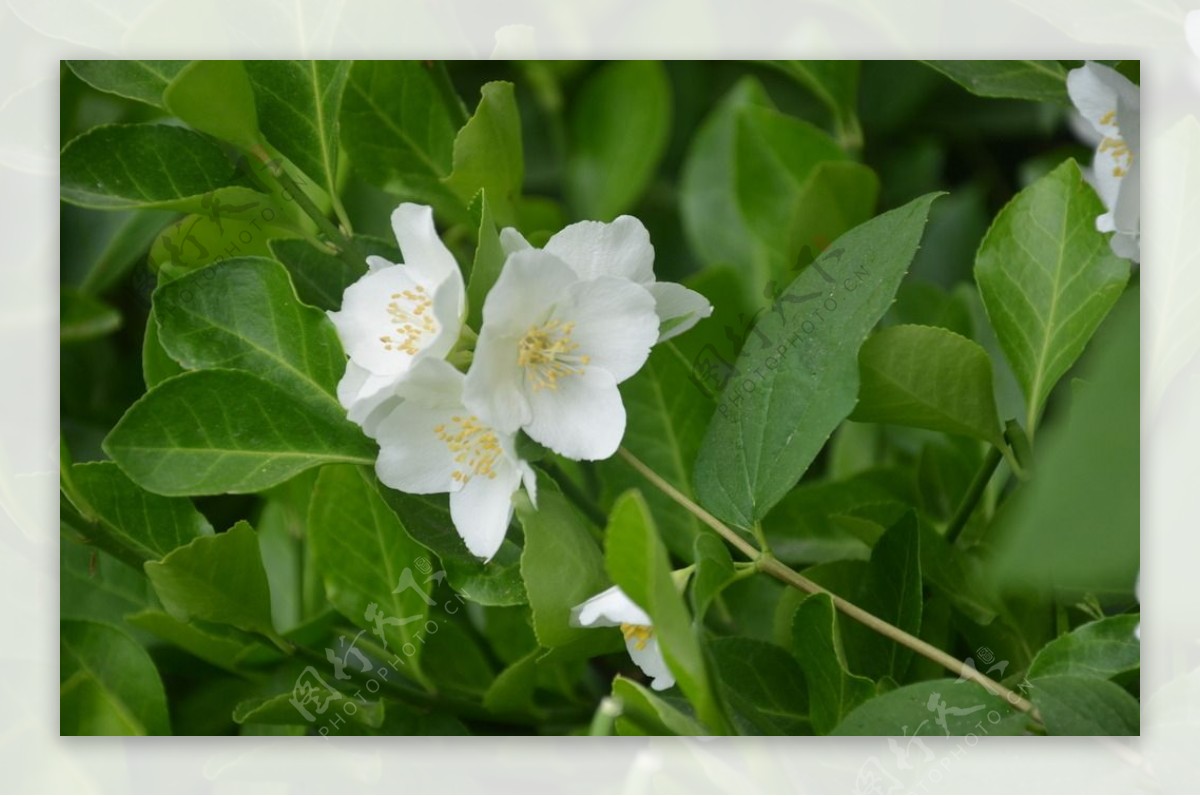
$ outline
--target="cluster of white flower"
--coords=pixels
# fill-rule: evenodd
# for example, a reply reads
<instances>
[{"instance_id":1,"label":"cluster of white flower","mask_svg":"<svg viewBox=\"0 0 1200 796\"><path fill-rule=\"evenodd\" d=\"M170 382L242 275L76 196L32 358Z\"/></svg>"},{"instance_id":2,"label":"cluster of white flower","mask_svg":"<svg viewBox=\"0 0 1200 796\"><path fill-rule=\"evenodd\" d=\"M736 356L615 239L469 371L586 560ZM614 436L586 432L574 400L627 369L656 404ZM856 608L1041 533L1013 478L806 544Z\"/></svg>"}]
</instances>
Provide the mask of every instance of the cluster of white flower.
<instances>
[{"instance_id":1,"label":"cluster of white flower","mask_svg":"<svg viewBox=\"0 0 1200 796\"><path fill-rule=\"evenodd\" d=\"M513 228L504 229L500 237L507 260L484 302L478 336L463 327L468 305L464 281L452 254L438 236L430 207L406 203L396 209L391 219L404 264L371 256L368 273L346 289L340 311L328 313L350 359L337 393L347 415L381 446L376 468L380 481L392 488L414 494L449 493L451 519L470 552L487 561L499 550L513 514L513 496L523 486L536 506L536 476L515 450L519 431L557 454L576 460L602 460L617 452L627 421L618 385L642 368L654 344L687 330L713 311L705 297L678 284L657 282L653 270L654 251L645 228L635 217L621 216L611 223L579 222L556 233L541 250L534 248ZM631 653L663 689L673 682L653 639L648 616L615 588L594 599L623 602L613 619L624 628ZM476 341L466 374L451 365L458 347ZM575 613L579 624L594 625L612 612L590 610L591 600Z\"/></svg>"}]
</instances>

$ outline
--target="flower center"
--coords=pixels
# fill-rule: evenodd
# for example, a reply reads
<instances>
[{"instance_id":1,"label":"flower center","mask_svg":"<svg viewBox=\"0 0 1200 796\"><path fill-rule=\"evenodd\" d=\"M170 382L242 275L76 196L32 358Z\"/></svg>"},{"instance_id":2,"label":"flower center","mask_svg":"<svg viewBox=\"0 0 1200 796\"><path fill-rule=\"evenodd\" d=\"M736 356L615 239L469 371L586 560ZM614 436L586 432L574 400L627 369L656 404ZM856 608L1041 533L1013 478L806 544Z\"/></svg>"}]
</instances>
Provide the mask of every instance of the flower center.
<instances>
[{"instance_id":1,"label":"flower center","mask_svg":"<svg viewBox=\"0 0 1200 796\"><path fill-rule=\"evenodd\" d=\"M530 327L521 340L518 349L518 364L523 367L534 390L556 389L559 378L572 375L580 375L584 372L583 367L591 361L589 356L575 354L580 345L570 338L575 324L554 319L541 325Z\"/></svg>"},{"instance_id":2,"label":"flower center","mask_svg":"<svg viewBox=\"0 0 1200 796\"><path fill-rule=\"evenodd\" d=\"M447 444L454 457L457 466L452 473L452 479L465 485L473 476L482 476L493 480L496 476L495 465L503 452L497 437L491 428L481 423L475 415L465 417L453 416L449 424L439 424L433 429L438 438Z\"/></svg>"},{"instance_id":3,"label":"flower center","mask_svg":"<svg viewBox=\"0 0 1200 796\"><path fill-rule=\"evenodd\" d=\"M387 351L400 351L414 357L421 349L423 339L437 332L437 324L431 311L433 302L423 286L418 286L412 289L390 294L391 301L386 307L395 335L386 335L379 338Z\"/></svg>"},{"instance_id":4,"label":"flower center","mask_svg":"<svg viewBox=\"0 0 1200 796\"><path fill-rule=\"evenodd\" d=\"M626 641L635 640L635 648L642 651L653 636L653 628L642 625L627 624L623 623L620 627Z\"/></svg>"},{"instance_id":5,"label":"flower center","mask_svg":"<svg viewBox=\"0 0 1200 796\"><path fill-rule=\"evenodd\" d=\"M1116 110L1107 112L1100 120L1100 124L1105 126L1114 125L1114 135L1104 137L1098 148L1099 153L1109 151L1117 162L1112 171L1112 177L1124 177L1132 165L1134 158L1133 152L1120 135L1119 129L1116 125Z\"/></svg>"}]
</instances>

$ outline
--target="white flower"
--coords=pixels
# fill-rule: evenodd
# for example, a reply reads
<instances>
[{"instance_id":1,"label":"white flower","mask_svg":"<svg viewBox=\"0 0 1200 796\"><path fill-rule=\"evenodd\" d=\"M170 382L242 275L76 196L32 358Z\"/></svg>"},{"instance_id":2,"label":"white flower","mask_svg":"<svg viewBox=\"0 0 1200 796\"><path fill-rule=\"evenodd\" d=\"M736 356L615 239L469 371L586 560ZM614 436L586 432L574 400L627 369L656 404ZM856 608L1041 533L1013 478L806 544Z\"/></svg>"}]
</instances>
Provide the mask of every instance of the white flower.
<instances>
[{"instance_id":1,"label":"white flower","mask_svg":"<svg viewBox=\"0 0 1200 796\"><path fill-rule=\"evenodd\" d=\"M638 606L616 585L572 608L571 624L580 627L620 627L625 639L627 649L632 659L647 676L652 678L651 687L656 690L664 690L674 685L675 679L664 660L649 616Z\"/></svg>"},{"instance_id":2,"label":"white flower","mask_svg":"<svg viewBox=\"0 0 1200 796\"><path fill-rule=\"evenodd\" d=\"M450 514L456 529L472 554L489 561L502 544L513 513L512 498L522 483L536 506L536 476L528 464L516 456L514 435L500 432L470 412L462 404L463 375L443 359L422 358L395 387L396 403L387 407L375 430L381 450L375 467L380 480L389 487L413 494L449 493Z\"/></svg>"},{"instance_id":3,"label":"white flower","mask_svg":"<svg viewBox=\"0 0 1200 796\"><path fill-rule=\"evenodd\" d=\"M659 327L654 300L646 288L628 280L610 276L582 279L549 250L526 249L509 256L483 307L483 321L464 389L465 404L476 414L491 418L498 429L511 434L523 427L529 437L569 459L604 459L615 453L625 430L626 414L617 385L641 369L657 336Z\"/></svg>"},{"instance_id":4,"label":"white flower","mask_svg":"<svg viewBox=\"0 0 1200 796\"><path fill-rule=\"evenodd\" d=\"M543 249L564 261L583 280L606 276L624 278L645 286L654 297L660 325L659 342L668 339L689 329L702 319L711 315L713 308L703 295L675 283L657 282L653 271L654 251L647 231L639 220L624 214L610 223L584 221L570 225L550 238ZM516 229L506 227L501 233L501 243L506 253L510 254L532 248Z\"/></svg>"},{"instance_id":5,"label":"white flower","mask_svg":"<svg viewBox=\"0 0 1200 796\"><path fill-rule=\"evenodd\" d=\"M1106 66L1089 61L1084 66L1070 71L1067 77L1067 86L1071 101L1100 138L1093 163L1092 182L1108 211L1097 218L1097 229L1102 232L1116 232L1109 243L1117 255L1140 261L1140 96L1138 87L1116 71Z\"/></svg>"},{"instance_id":6,"label":"white flower","mask_svg":"<svg viewBox=\"0 0 1200 796\"><path fill-rule=\"evenodd\" d=\"M346 372L338 387L338 397L352 421L359 423L370 436L374 434L381 408L392 394L391 388L423 357L445 358L459 338L466 301L463 280L455 259L436 234L431 207L406 203L394 210L391 223L405 263L397 265L377 255L366 258L370 271L345 290L341 310L328 313L349 357Z\"/></svg>"}]
</instances>

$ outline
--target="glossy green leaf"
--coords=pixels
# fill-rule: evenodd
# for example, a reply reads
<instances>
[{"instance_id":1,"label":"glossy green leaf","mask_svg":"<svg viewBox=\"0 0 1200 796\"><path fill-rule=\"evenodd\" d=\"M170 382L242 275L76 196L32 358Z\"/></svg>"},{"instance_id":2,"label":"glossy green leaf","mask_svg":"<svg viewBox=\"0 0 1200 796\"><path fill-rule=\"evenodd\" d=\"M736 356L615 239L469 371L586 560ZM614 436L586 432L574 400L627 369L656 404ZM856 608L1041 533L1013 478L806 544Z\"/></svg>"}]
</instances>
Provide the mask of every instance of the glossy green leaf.
<instances>
[{"instance_id":1,"label":"glossy green leaf","mask_svg":"<svg viewBox=\"0 0 1200 796\"><path fill-rule=\"evenodd\" d=\"M1140 708L1137 700L1119 686L1106 680L1064 675L1055 675L1031 679L1028 696L1039 711L1048 734L1068 736L1135 736L1140 734Z\"/></svg>"},{"instance_id":2,"label":"glossy green leaf","mask_svg":"<svg viewBox=\"0 0 1200 796\"><path fill-rule=\"evenodd\" d=\"M672 98L666 71L660 63L648 61L615 61L599 67L581 87L571 106L569 120L570 141L565 168L566 193L578 217L608 222L623 212L632 210L653 177L667 144L670 130Z\"/></svg>"},{"instance_id":3,"label":"glossy green leaf","mask_svg":"<svg viewBox=\"0 0 1200 796\"><path fill-rule=\"evenodd\" d=\"M468 631L464 625L439 616L426 625L420 664L439 691L461 694L476 701L485 696L496 678L495 670L474 634ZM436 626L433 633L428 632Z\"/></svg>"},{"instance_id":4,"label":"glossy green leaf","mask_svg":"<svg viewBox=\"0 0 1200 796\"><path fill-rule=\"evenodd\" d=\"M451 173L445 180L448 187L455 192L464 205L468 205L481 189L485 192L498 225L508 226L516 223L515 202L520 199L524 175L524 162L522 146L520 117L511 82L495 81L483 85L479 104L474 114L454 138Z\"/></svg>"},{"instance_id":5,"label":"glossy green leaf","mask_svg":"<svg viewBox=\"0 0 1200 796\"><path fill-rule=\"evenodd\" d=\"M533 625L539 644L546 649L561 647L573 642L599 642L606 634L598 630L570 626L571 609L608 587L604 571L604 558L589 529L587 522L557 489L548 478L539 478L538 504L535 510L526 497L518 498L516 511L525 535L525 544L521 559L521 569L533 618Z\"/></svg>"},{"instance_id":6,"label":"glossy green leaf","mask_svg":"<svg viewBox=\"0 0 1200 796\"><path fill-rule=\"evenodd\" d=\"M259 126L265 139L332 196L336 196L339 146L339 114L350 65L348 61L321 60L269 61L251 60L243 63L255 96Z\"/></svg>"},{"instance_id":7,"label":"glossy green leaf","mask_svg":"<svg viewBox=\"0 0 1200 796\"><path fill-rule=\"evenodd\" d=\"M345 289L366 273L367 269L365 262L353 267L343 258L320 251L309 242L299 239L272 239L268 244L272 255L286 267L298 297L304 303L323 310L338 310L341 306Z\"/></svg>"},{"instance_id":8,"label":"glossy green leaf","mask_svg":"<svg viewBox=\"0 0 1200 796\"><path fill-rule=\"evenodd\" d=\"M627 416L624 446L685 495L693 495L692 469L713 407L712 400L694 384L687 362L671 342L655 347L646 363L638 373L620 385ZM644 494L664 542L672 553L682 559L690 561L696 538L702 531L699 521L657 489ZM644 478L622 458L614 457L599 464L607 494L614 498L625 490L644 485Z\"/></svg>"},{"instance_id":9,"label":"glossy green leaf","mask_svg":"<svg viewBox=\"0 0 1200 796\"><path fill-rule=\"evenodd\" d=\"M200 60L191 62L175 76L164 92L163 98L168 110L194 129L232 143L243 149L251 149L261 144L262 135L259 131L254 93L242 62L237 60Z\"/></svg>"},{"instance_id":10,"label":"glossy green leaf","mask_svg":"<svg viewBox=\"0 0 1200 796\"><path fill-rule=\"evenodd\" d=\"M824 445L830 434L851 412L858 395L858 348L889 306L918 245L933 196L927 195L863 224L842 236L782 292L773 311L762 317L753 328L756 341L744 347L707 430L695 468L695 489L703 505L725 521L747 527L762 518L794 485Z\"/></svg>"},{"instance_id":11,"label":"glossy green leaf","mask_svg":"<svg viewBox=\"0 0 1200 796\"><path fill-rule=\"evenodd\" d=\"M232 258L192 272L159 287L153 298L162 347L186 369L230 368L248 371L285 389L289 394L323 412L341 411L335 391L345 369L345 357L335 329L322 311L299 303L285 268L276 261L260 258Z\"/></svg>"},{"instance_id":12,"label":"glossy green leaf","mask_svg":"<svg viewBox=\"0 0 1200 796\"><path fill-rule=\"evenodd\" d=\"M1085 624L1047 644L1036 656L1028 671L1030 679L1061 675L1107 679L1140 667L1140 640L1134 634L1141 620L1139 615L1118 615Z\"/></svg>"},{"instance_id":13,"label":"glossy green leaf","mask_svg":"<svg viewBox=\"0 0 1200 796\"><path fill-rule=\"evenodd\" d=\"M975 342L948 330L930 326L902 325L884 329L867 340L859 351L860 380L859 399L851 418L858 421L896 424L976 437L1000 447L1005 445L995 404L991 362L985 350Z\"/></svg>"},{"instance_id":14,"label":"glossy green leaf","mask_svg":"<svg viewBox=\"0 0 1200 796\"><path fill-rule=\"evenodd\" d=\"M961 612L976 624L987 625L995 619L1000 609L1000 600L986 574L982 563L975 551L962 549L950 543L927 523L921 520L920 557L922 576Z\"/></svg>"},{"instance_id":15,"label":"glossy green leaf","mask_svg":"<svg viewBox=\"0 0 1200 796\"><path fill-rule=\"evenodd\" d=\"M807 88L830 109L840 137L846 145L854 147L861 146L861 131L856 112L860 64L857 60L781 60L764 62L788 75Z\"/></svg>"},{"instance_id":16,"label":"glossy green leaf","mask_svg":"<svg viewBox=\"0 0 1200 796\"><path fill-rule=\"evenodd\" d=\"M455 126L439 95L429 68L418 61L355 61L352 67L342 103L341 132L343 143L357 174L374 185L401 196L429 203L460 220L465 220L465 204L441 181L451 173Z\"/></svg>"},{"instance_id":17,"label":"glossy green leaf","mask_svg":"<svg viewBox=\"0 0 1200 796\"><path fill-rule=\"evenodd\" d=\"M622 714L618 721L618 731L624 722L632 723L640 734L652 735L703 736L709 733L691 716L683 712L652 691L637 683L619 675L613 681L613 697L621 702ZM624 732L620 734L634 734Z\"/></svg>"},{"instance_id":18,"label":"glossy green leaf","mask_svg":"<svg viewBox=\"0 0 1200 796\"><path fill-rule=\"evenodd\" d=\"M114 627L92 622L65 620L60 623L60 662L59 733L64 736L87 735L167 735L170 731L165 694L159 675L151 658L130 636Z\"/></svg>"},{"instance_id":19,"label":"glossy green leaf","mask_svg":"<svg viewBox=\"0 0 1200 796\"><path fill-rule=\"evenodd\" d=\"M695 707L699 719L716 733L725 725L714 698L700 647L689 615L674 581L667 552L660 539L648 506L638 491L631 490L620 497L614 504L606 531L605 563L610 576L629 598L651 617L655 634L664 657L680 688Z\"/></svg>"},{"instance_id":20,"label":"glossy green leaf","mask_svg":"<svg viewBox=\"0 0 1200 796\"><path fill-rule=\"evenodd\" d=\"M471 215L478 217L478 232L476 249L469 274L467 289L469 307L466 325L476 330L481 329L483 305L488 293L498 278L507 257L500 242L497 220L489 203L490 194L485 191L480 192L471 204Z\"/></svg>"},{"instance_id":21,"label":"glossy green leaf","mask_svg":"<svg viewBox=\"0 0 1200 796\"><path fill-rule=\"evenodd\" d=\"M104 440L104 450L140 486L163 495L194 495L260 491L311 467L335 462L373 464L377 453L373 444L337 408L319 409L302 402L289 391L247 372L230 370L209 370L186 373L162 382L132 406Z\"/></svg>"},{"instance_id":22,"label":"glossy green leaf","mask_svg":"<svg viewBox=\"0 0 1200 796\"><path fill-rule=\"evenodd\" d=\"M319 727L330 727L332 718L340 716L368 728L377 729L382 726L385 714L384 702L348 696L337 688L332 677L324 678L319 682L306 682L312 689L303 696L325 709L318 715L311 706L305 706L316 719ZM255 697L239 703L233 712L233 720L239 724L309 724L307 718L301 714L292 700L297 698L293 691L266 697ZM346 688L362 692L358 685L346 684ZM329 735L338 734L337 728L330 728Z\"/></svg>"},{"instance_id":23,"label":"glossy green leaf","mask_svg":"<svg viewBox=\"0 0 1200 796\"><path fill-rule=\"evenodd\" d=\"M167 86L189 62L185 60L147 61L113 60L71 60L65 62L74 73L84 81L98 90L143 102L164 109L163 94Z\"/></svg>"},{"instance_id":24,"label":"glossy green leaf","mask_svg":"<svg viewBox=\"0 0 1200 796\"><path fill-rule=\"evenodd\" d=\"M59 615L61 619L77 619L118 626L125 625L126 616L156 604L155 597L148 581L140 567L135 568L65 532L60 535L59 566ZM131 631L136 640L144 643L148 638L136 631Z\"/></svg>"},{"instance_id":25,"label":"glossy green leaf","mask_svg":"<svg viewBox=\"0 0 1200 796\"><path fill-rule=\"evenodd\" d=\"M115 331L121 326L122 318L119 311L102 300L73 288L64 287L60 294L60 343L67 344L81 342L101 337Z\"/></svg>"},{"instance_id":26,"label":"glossy green leaf","mask_svg":"<svg viewBox=\"0 0 1200 796\"><path fill-rule=\"evenodd\" d=\"M1067 104L1069 100L1066 89L1066 70L1060 62L1054 61L953 60L949 61L924 61L931 67L957 83L972 93L984 97L999 97L1041 101L1050 101Z\"/></svg>"},{"instance_id":27,"label":"glossy green leaf","mask_svg":"<svg viewBox=\"0 0 1200 796\"><path fill-rule=\"evenodd\" d=\"M158 235L175 217L173 213L153 210L136 210L129 212L128 217L115 231L96 260L91 266L79 286L80 291L93 295L100 295L118 284L129 272L143 261L147 249Z\"/></svg>"},{"instance_id":28,"label":"glossy green leaf","mask_svg":"<svg viewBox=\"0 0 1200 796\"><path fill-rule=\"evenodd\" d=\"M275 637L271 616L269 588L255 532L247 522L239 521L228 532L199 538L165 556L162 560L146 562L145 570L168 614L183 622L193 619L228 625L270 637Z\"/></svg>"},{"instance_id":29,"label":"glossy green leaf","mask_svg":"<svg viewBox=\"0 0 1200 796\"><path fill-rule=\"evenodd\" d=\"M1095 230L1095 219L1105 210L1094 190L1084 181L1076 162L1069 160L1018 194L997 216L980 247L975 264L975 274L989 319L1027 399L1026 429L1032 430L1052 389L1078 357L1123 290L1130 274L1129 262L1112 254L1106 236Z\"/></svg>"},{"instance_id":30,"label":"glossy green leaf","mask_svg":"<svg viewBox=\"0 0 1200 796\"><path fill-rule=\"evenodd\" d=\"M371 474L361 468L344 466L322 468L311 498L308 522L308 540L316 569L321 575L329 602L351 622L371 634L393 654L420 673L420 660L429 608L436 600L421 568L425 550L410 538L401 522L381 497Z\"/></svg>"},{"instance_id":31,"label":"glossy green leaf","mask_svg":"<svg viewBox=\"0 0 1200 796\"><path fill-rule=\"evenodd\" d=\"M500 714L529 711L533 706L533 697L537 682L537 661L542 652L539 648L534 650L510 665L498 674L483 697L483 706L491 712Z\"/></svg>"},{"instance_id":32,"label":"glossy green leaf","mask_svg":"<svg viewBox=\"0 0 1200 796\"><path fill-rule=\"evenodd\" d=\"M469 552L454 526L446 495L413 495L380 486L382 497L402 521L410 537L437 556L446 575L447 582L459 593L473 602L488 606L512 606L525 604L527 599L520 569L521 549L511 538L505 539L494 559L485 563Z\"/></svg>"},{"instance_id":33,"label":"glossy green leaf","mask_svg":"<svg viewBox=\"0 0 1200 796\"><path fill-rule=\"evenodd\" d=\"M722 694L728 705L735 727L740 734L763 735L797 735L810 733L809 707L804 675L795 659L782 647L756 639L737 637L719 637L709 643Z\"/></svg>"},{"instance_id":34,"label":"glossy green leaf","mask_svg":"<svg viewBox=\"0 0 1200 796\"><path fill-rule=\"evenodd\" d=\"M153 308L151 306L147 319L142 351L142 364L143 382L148 390L169 378L183 373L184 369L165 351L160 341L159 328Z\"/></svg>"},{"instance_id":35,"label":"glossy green leaf","mask_svg":"<svg viewBox=\"0 0 1200 796\"><path fill-rule=\"evenodd\" d=\"M127 616L126 620L129 625L154 636L204 661L231 672L243 672L243 661L255 655L270 654L268 646L256 641L250 636L223 626L193 621L182 621L161 610L147 609Z\"/></svg>"},{"instance_id":36,"label":"glossy green leaf","mask_svg":"<svg viewBox=\"0 0 1200 796\"><path fill-rule=\"evenodd\" d=\"M231 186L235 168L219 145L198 133L179 127L156 124L97 126L68 143L60 155L61 199L76 205L105 210L147 208L202 211L201 199L210 194L234 201L261 195L247 188Z\"/></svg>"},{"instance_id":37,"label":"glossy green leaf","mask_svg":"<svg viewBox=\"0 0 1200 796\"><path fill-rule=\"evenodd\" d=\"M705 615L712 602L728 584L734 581L736 574L730 553L724 541L712 533L704 533L696 537L694 557L696 569L690 581L690 596L695 622L702 623Z\"/></svg>"},{"instance_id":38,"label":"glossy green leaf","mask_svg":"<svg viewBox=\"0 0 1200 796\"><path fill-rule=\"evenodd\" d=\"M943 679L909 684L874 697L853 709L834 730L831 735L915 736L1018 735L1023 734L1027 721L1025 715L1013 709L1002 696L991 694L974 682Z\"/></svg>"},{"instance_id":39,"label":"glossy green leaf","mask_svg":"<svg viewBox=\"0 0 1200 796\"><path fill-rule=\"evenodd\" d=\"M871 681L848 671L833 603L827 594L816 594L804 600L794 614L792 628L792 653L798 660L806 682L809 696L812 728L819 735L829 734L851 710L874 695L875 687Z\"/></svg>"},{"instance_id":40,"label":"glossy green leaf","mask_svg":"<svg viewBox=\"0 0 1200 796\"><path fill-rule=\"evenodd\" d=\"M88 541L139 570L145 561L158 559L198 538L212 535L213 528L188 499L164 497L146 491L134 483L112 462L76 463L70 467L71 489L81 515L91 522Z\"/></svg>"},{"instance_id":41,"label":"glossy green leaf","mask_svg":"<svg viewBox=\"0 0 1200 796\"><path fill-rule=\"evenodd\" d=\"M205 212L186 216L162 230L153 242L148 258L150 269L157 271L160 283L205 266L235 258L270 256L269 244L273 238L294 237L297 233L292 227L284 208L263 194L248 201L237 204L218 200L210 203Z\"/></svg>"}]
</instances>

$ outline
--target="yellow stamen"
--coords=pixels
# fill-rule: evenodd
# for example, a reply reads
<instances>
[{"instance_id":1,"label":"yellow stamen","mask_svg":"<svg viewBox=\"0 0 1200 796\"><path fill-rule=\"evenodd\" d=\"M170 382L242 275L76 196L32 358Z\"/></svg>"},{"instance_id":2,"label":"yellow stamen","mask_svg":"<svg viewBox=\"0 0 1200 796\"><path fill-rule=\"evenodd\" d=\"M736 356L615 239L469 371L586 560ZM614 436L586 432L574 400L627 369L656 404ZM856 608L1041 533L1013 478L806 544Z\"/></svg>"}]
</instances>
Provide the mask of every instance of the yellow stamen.
<instances>
[{"instance_id":1,"label":"yellow stamen","mask_svg":"<svg viewBox=\"0 0 1200 796\"><path fill-rule=\"evenodd\" d=\"M619 626L626 640L636 639L635 648L642 651L653 636L653 628L642 625L626 624L624 623Z\"/></svg>"},{"instance_id":2,"label":"yellow stamen","mask_svg":"<svg viewBox=\"0 0 1200 796\"><path fill-rule=\"evenodd\" d=\"M434 434L447 445L453 454L456 465L461 465L452 472L452 480L465 484L477 475L491 479L496 478L495 465L503 452L497 437L491 428L481 423L475 415L464 417L454 416L451 420L451 428L447 429L447 424L440 424L434 427Z\"/></svg>"},{"instance_id":3,"label":"yellow stamen","mask_svg":"<svg viewBox=\"0 0 1200 796\"><path fill-rule=\"evenodd\" d=\"M413 289L390 294L391 301L386 307L397 336L386 335L379 338L387 351L400 351L414 357L422 347L422 339L437 332L437 324L430 311L433 304L424 287L418 286Z\"/></svg>"},{"instance_id":4,"label":"yellow stamen","mask_svg":"<svg viewBox=\"0 0 1200 796\"><path fill-rule=\"evenodd\" d=\"M1133 152L1123 139L1119 135L1115 137L1107 137L1102 140L1098 148L1098 152L1110 152L1117 163L1112 170L1112 177L1124 177L1133 164L1134 158Z\"/></svg>"},{"instance_id":5,"label":"yellow stamen","mask_svg":"<svg viewBox=\"0 0 1200 796\"><path fill-rule=\"evenodd\" d=\"M571 335L575 323L551 320L543 324L530 327L519 343L518 352L518 364L524 368L533 390L557 389L558 380L563 377L582 374L590 361L590 356L575 354L580 345L572 340Z\"/></svg>"}]
</instances>

